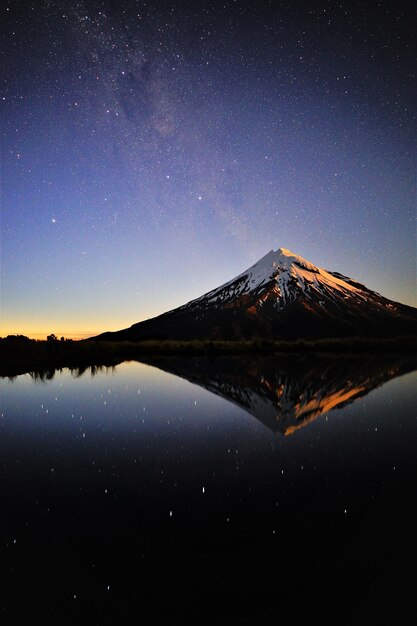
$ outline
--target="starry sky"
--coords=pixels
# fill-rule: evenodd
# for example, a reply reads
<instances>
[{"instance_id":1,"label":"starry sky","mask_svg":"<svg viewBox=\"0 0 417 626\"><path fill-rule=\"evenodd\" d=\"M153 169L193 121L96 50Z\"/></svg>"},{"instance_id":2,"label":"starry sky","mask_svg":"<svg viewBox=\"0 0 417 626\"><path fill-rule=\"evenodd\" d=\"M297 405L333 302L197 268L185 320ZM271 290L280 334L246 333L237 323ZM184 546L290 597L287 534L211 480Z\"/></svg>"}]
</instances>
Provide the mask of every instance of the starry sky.
<instances>
[{"instance_id":1,"label":"starry sky","mask_svg":"<svg viewBox=\"0 0 417 626\"><path fill-rule=\"evenodd\" d=\"M169 2L40 0L33 2L14 0L1 3L2 70L1 87L1 334L22 333L39 339L50 333L77 338L127 326L185 303L239 274L273 248L286 247L322 267L349 275L389 298L416 306L415 112L416 24L412 2L303 2L185 1Z\"/></svg>"}]
</instances>

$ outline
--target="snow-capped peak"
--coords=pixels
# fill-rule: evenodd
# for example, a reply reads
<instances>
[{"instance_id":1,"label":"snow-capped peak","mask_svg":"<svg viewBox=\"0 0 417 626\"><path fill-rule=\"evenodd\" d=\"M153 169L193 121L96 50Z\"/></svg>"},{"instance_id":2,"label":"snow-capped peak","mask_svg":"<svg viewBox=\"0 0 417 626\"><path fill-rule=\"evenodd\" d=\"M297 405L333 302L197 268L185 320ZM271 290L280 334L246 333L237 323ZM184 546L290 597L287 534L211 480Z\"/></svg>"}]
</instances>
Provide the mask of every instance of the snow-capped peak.
<instances>
[{"instance_id":1,"label":"snow-capped peak","mask_svg":"<svg viewBox=\"0 0 417 626\"><path fill-rule=\"evenodd\" d=\"M318 268L308 261L302 257L296 254L285 248L281 247L274 253L278 264L278 262L282 265L287 268L289 268L291 264L296 263L297 265L317 272Z\"/></svg>"},{"instance_id":2,"label":"snow-capped peak","mask_svg":"<svg viewBox=\"0 0 417 626\"><path fill-rule=\"evenodd\" d=\"M331 272L316 266L282 246L276 250L271 250L255 264L228 282L182 306L118 332L105 334L106 339L112 337L140 339L224 339L229 340L259 337L278 339L365 336L394 336L400 334L415 334L417 326L417 310L386 299L354 280L338 272Z\"/></svg>"},{"instance_id":3,"label":"snow-capped peak","mask_svg":"<svg viewBox=\"0 0 417 626\"><path fill-rule=\"evenodd\" d=\"M335 275L315 265L284 247L280 247L276 250L271 250L253 265L233 279L186 305L185 309L191 305L203 303L205 307L212 304L218 305L222 302L230 301L250 292L257 292L260 303L264 298L258 293L268 285L273 284L273 292L269 293L268 298L274 297L276 309L280 309L296 298L297 289L306 295L322 298L330 292L344 298L351 294L361 292L356 287Z\"/></svg>"},{"instance_id":4,"label":"snow-capped peak","mask_svg":"<svg viewBox=\"0 0 417 626\"><path fill-rule=\"evenodd\" d=\"M256 263L248 269L237 276L234 280L238 279L245 276L250 276L249 287L257 286L268 281L280 272L284 271L291 272L294 265L304 269L315 273L319 273L319 269L304 258L295 254L286 248L280 247L277 251L272 250L269 252Z\"/></svg>"}]
</instances>

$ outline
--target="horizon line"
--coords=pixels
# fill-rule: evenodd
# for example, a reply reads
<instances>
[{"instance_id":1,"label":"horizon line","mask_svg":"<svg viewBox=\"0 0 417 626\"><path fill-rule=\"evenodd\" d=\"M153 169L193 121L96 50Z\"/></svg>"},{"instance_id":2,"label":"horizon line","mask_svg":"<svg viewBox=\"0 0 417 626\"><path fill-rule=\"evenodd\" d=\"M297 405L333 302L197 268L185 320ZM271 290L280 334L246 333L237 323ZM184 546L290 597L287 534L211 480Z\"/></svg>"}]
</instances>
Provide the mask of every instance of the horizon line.
<instances>
[{"instance_id":1,"label":"horizon line","mask_svg":"<svg viewBox=\"0 0 417 626\"><path fill-rule=\"evenodd\" d=\"M59 338L63 336L66 338L84 337L89 336L93 336L100 333L106 331L94 332L65 332L61 331L57 333L42 332L36 333L31 332L27 334L23 332L15 331L17 332L10 332L3 334L5 335L0 335L0 337L4 337L17 335L21 335L26 336L30 338L36 339L40 337L46 337L53 334Z\"/></svg>"}]
</instances>

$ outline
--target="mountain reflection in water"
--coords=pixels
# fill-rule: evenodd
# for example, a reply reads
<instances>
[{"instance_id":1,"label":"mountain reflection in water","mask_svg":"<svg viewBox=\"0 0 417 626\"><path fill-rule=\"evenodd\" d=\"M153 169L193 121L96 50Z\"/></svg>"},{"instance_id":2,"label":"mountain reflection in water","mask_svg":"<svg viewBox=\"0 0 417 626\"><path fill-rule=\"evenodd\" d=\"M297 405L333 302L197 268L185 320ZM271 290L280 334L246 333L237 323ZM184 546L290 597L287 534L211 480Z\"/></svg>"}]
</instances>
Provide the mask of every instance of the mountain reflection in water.
<instances>
[{"instance_id":1,"label":"mountain reflection in water","mask_svg":"<svg viewBox=\"0 0 417 626\"><path fill-rule=\"evenodd\" d=\"M246 625L315 622L343 625L381 623L408 625L415 624L417 561L417 502L414 478L417 474L414 374L395 381L351 407L353 402L389 380L417 369L417 355L374 354L370 355L285 355L148 358L148 366L136 362L40 370L1 384L0 452L2 464L0 493L3 510L0 532L2 537L2 615L4 624L30 624L37 613L51 623L90 624ZM347 405L345 419L311 422L318 416Z\"/></svg>"},{"instance_id":2,"label":"mountain reflection in water","mask_svg":"<svg viewBox=\"0 0 417 626\"><path fill-rule=\"evenodd\" d=\"M274 432L289 435L326 413L336 408L340 409L394 378L417 369L417 355L376 354L335 356L308 353L304 355L286 354L203 357L162 356L142 358L142 362L187 380L233 403L252 415ZM84 365L70 368L72 378L79 378L87 373L91 376L117 371L117 364L107 365ZM63 369L46 368L28 373L37 382L46 382L52 380L57 372Z\"/></svg>"},{"instance_id":3,"label":"mountain reflection in water","mask_svg":"<svg viewBox=\"0 0 417 626\"><path fill-rule=\"evenodd\" d=\"M234 403L254 416L273 431L288 435L333 409L343 407L368 393L377 387L398 376L417 369L417 356L380 355L329 356L308 354L304 356L296 355L271 355L259 357L194 357L190 358L174 357L146 359L147 363L188 380Z\"/></svg>"}]
</instances>

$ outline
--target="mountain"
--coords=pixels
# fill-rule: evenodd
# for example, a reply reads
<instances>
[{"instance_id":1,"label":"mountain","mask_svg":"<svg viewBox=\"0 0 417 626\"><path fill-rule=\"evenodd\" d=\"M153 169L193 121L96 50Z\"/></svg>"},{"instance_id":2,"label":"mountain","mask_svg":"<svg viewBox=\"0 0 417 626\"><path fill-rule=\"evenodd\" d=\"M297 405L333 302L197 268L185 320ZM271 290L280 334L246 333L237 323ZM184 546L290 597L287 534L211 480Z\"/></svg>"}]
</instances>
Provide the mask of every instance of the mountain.
<instances>
[{"instance_id":1,"label":"mountain","mask_svg":"<svg viewBox=\"0 0 417 626\"><path fill-rule=\"evenodd\" d=\"M310 262L284 248L280 248L276 251L272 250L248 269L223 285L184 305L151 319L135 324L124 330L105 333L95 338L100 340L191 339L222 339L229 340L259 338L282 339L366 336L391 336L417 333L417 309L387 299L347 276L317 267Z\"/></svg>"},{"instance_id":2,"label":"mountain","mask_svg":"<svg viewBox=\"0 0 417 626\"><path fill-rule=\"evenodd\" d=\"M417 355L382 354L338 356L310 354L301 356L294 354L271 354L258 357L241 355L237 356L199 357L186 358L177 356L167 358L155 356L142 359L147 363L190 381L231 402L252 415L275 433L290 435L322 415L350 404L391 379L415 370L417 366Z\"/></svg>"}]
</instances>

